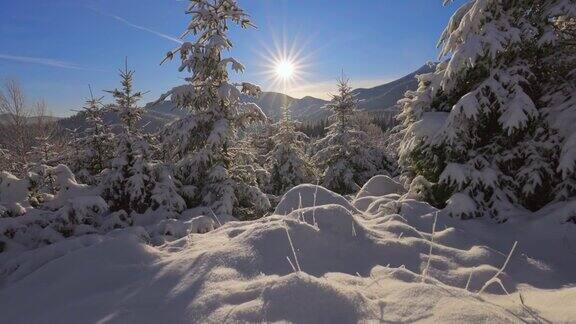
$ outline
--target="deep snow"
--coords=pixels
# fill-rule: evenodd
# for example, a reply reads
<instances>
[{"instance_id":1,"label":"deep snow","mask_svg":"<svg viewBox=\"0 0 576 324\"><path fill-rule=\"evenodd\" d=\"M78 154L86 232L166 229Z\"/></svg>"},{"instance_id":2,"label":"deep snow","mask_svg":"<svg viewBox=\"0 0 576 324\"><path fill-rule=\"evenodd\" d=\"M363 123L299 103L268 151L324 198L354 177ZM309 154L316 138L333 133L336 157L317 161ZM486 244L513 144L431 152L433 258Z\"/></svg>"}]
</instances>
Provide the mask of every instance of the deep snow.
<instances>
[{"instance_id":1,"label":"deep snow","mask_svg":"<svg viewBox=\"0 0 576 324\"><path fill-rule=\"evenodd\" d=\"M521 217L499 225L488 219L458 221L438 211L430 268L426 279L421 276L428 259L433 221L437 210L423 202L402 199L401 186L382 176L369 182L352 202L337 194L313 185L302 185L292 189L284 196L272 216L249 222L229 222L220 227L213 219L189 212L188 221L167 221L151 226L117 230L105 236L91 234L26 252L0 253L0 323L48 323L109 322L113 323L246 322L288 321L302 323L348 323L361 321L400 322L573 322L576 318L576 226L561 224L555 210ZM510 295L506 295L498 285L491 285L481 296L476 293L501 267L515 241L519 244L503 274L499 276ZM301 267L302 272L294 272L292 265ZM168 234L160 241L154 236Z\"/></svg>"}]
</instances>

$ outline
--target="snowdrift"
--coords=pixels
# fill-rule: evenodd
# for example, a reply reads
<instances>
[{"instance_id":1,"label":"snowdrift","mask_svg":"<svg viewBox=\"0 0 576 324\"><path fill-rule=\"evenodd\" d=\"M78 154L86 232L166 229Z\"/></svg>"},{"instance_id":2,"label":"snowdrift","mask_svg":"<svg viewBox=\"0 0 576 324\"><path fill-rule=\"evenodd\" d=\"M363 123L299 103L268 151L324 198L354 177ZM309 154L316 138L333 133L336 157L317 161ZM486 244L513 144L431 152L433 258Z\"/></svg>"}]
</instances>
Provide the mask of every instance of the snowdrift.
<instances>
[{"instance_id":1,"label":"snowdrift","mask_svg":"<svg viewBox=\"0 0 576 324\"><path fill-rule=\"evenodd\" d=\"M485 220L461 221L452 219L425 203L414 200L404 200L381 187L369 189L369 204L352 204L342 196L313 185L302 185L291 190L282 199L273 215L251 222L229 222L220 227L211 219L201 216L189 221L184 227L176 221L157 225L157 234L170 234L160 245L151 244L150 228L136 227L116 230L105 236L92 234L63 241L31 251L0 254L0 312L3 321L14 323L48 322L71 323L83 322L138 323L179 322L256 322L285 321L303 323L348 323L361 321L462 323L467 322L568 322L576 318L576 290L573 269L575 265L576 230L574 226L558 224L548 217L495 226ZM509 295L496 284L490 285L483 294L476 294L504 263L515 240L519 244L503 273L498 276ZM377 186L389 186L390 182L380 179ZM423 275L431 255L428 271Z\"/></svg>"}]
</instances>

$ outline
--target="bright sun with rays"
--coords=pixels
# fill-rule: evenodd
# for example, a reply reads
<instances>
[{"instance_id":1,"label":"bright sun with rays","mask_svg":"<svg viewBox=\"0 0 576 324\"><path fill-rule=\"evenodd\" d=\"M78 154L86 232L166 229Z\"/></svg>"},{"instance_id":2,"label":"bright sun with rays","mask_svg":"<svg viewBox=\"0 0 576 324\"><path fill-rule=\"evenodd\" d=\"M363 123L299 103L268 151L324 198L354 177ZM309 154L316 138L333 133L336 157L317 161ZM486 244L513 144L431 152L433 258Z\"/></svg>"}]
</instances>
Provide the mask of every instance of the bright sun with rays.
<instances>
[{"instance_id":1,"label":"bright sun with rays","mask_svg":"<svg viewBox=\"0 0 576 324\"><path fill-rule=\"evenodd\" d=\"M261 52L260 68L260 72L264 77L264 81L267 91L271 91L280 92L288 94L292 90L307 83L306 78L308 74L307 71L311 64L311 56L314 52L306 51L306 42L299 41L297 37L290 42L285 39L274 37L272 44L267 44L263 46L264 51Z\"/></svg>"},{"instance_id":2,"label":"bright sun with rays","mask_svg":"<svg viewBox=\"0 0 576 324\"><path fill-rule=\"evenodd\" d=\"M276 73L278 77L285 80L289 79L293 77L295 71L295 67L294 63L289 60L284 59L276 63L275 70Z\"/></svg>"}]
</instances>

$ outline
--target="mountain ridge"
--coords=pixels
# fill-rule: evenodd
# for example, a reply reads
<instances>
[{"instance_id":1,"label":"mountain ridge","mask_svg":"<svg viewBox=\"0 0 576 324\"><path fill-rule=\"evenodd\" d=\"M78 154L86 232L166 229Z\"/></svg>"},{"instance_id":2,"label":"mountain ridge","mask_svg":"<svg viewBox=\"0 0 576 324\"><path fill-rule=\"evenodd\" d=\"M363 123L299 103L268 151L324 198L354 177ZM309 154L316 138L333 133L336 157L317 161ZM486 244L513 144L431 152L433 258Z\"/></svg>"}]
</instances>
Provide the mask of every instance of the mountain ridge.
<instances>
[{"instance_id":1,"label":"mountain ridge","mask_svg":"<svg viewBox=\"0 0 576 324\"><path fill-rule=\"evenodd\" d=\"M358 88L352 90L359 102L358 106L359 110L371 113L392 112L398 100L402 98L406 90L415 90L418 85L416 75L434 71L435 63L427 63L415 71L393 81L370 88ZM310 122L317 122L328 117L331 113L323 107L330 101L310 96L305 96L299 99L279 92L264 92L257 98L242 96L244 101L257 104L270 119L278 120L281 115L282 109L285 105L291 106L292 117L296 120ZM149 103L144 106L146 111L139 124L145 132L154 132L158 130L164 125L185 115L187 112L177 108L170 100L158 103ZM88 127L81 112L69 117L57 121L64 129L81 130ZM111 113L106 113L103 120L109 124L115 124L119 122L118 118Z\"/></svg>"}]
</instances>

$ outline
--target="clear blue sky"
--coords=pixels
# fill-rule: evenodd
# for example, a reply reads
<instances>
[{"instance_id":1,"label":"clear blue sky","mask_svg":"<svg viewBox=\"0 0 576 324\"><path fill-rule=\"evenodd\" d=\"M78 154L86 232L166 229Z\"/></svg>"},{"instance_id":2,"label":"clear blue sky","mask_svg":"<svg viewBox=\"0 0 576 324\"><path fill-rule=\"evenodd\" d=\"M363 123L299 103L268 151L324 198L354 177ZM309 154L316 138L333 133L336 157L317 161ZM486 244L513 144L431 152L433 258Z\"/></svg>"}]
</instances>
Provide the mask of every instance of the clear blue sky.
<instances>
[{"instance_id":1,"label":"clear blue sky","mask_svg":"<svg viewBox=\"0 0 576 324\"><path fill-rule=\"evenodd\" d=\"M150 91L143 103L152 100L165 90L180 83L185 74L178 74L176 63L158 66L164 54L177 44L159 34L178 37L187 25L188 19L183 12L187 1L167 0L18 0L1 2L0 11L0 78L13 77L21 82L30 100L45 98L54 114L60 116L71 115L71 109L79 109L88 93L87 84L97 90L114 88L118 85L117 68L121 66L125 55L129 57L130 66L136 70L135 83L138 89ZM288 89L288 93L298 97L306 95L326 97L342 68L351 77L354 87L374 86L411 72L437 56L436 41L452 13L463 0L448 7L442 7L441 0L239 0L240 5L250 14L259 28L255 30L233 30L230 35L235 45L232 55L241 61L248 69L240 79L260 84L264 90L284 90L273 88L263 74L268 69L264 64L277 43L285 43L297 49L305 59L306 66L302 68L302 81Z\"/></svg>"}]
</instances>

